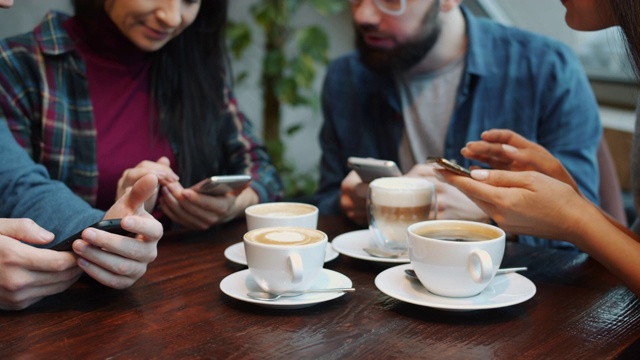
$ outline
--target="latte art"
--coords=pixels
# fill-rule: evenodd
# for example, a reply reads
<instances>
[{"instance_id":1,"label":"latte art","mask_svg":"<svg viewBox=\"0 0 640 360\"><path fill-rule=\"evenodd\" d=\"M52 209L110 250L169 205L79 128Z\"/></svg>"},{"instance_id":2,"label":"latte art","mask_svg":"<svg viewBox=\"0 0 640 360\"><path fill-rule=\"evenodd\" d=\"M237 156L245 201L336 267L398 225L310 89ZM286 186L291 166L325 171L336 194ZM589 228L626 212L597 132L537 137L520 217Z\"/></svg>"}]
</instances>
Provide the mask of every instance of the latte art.
<instances>
[{"instance_id":1,"label":"latte art","mask_svg":"<svg viewBox=\"0 0 640 360\"><path fill-rule=\"evenodd\" d=\"M300 228L282 227L278 228L263 228L254 230L246 234L246 239L254 243L270 245L297 246L311 244L321 241L325 238L324 233L316 230Z\"/></svg>"}]
</instances>

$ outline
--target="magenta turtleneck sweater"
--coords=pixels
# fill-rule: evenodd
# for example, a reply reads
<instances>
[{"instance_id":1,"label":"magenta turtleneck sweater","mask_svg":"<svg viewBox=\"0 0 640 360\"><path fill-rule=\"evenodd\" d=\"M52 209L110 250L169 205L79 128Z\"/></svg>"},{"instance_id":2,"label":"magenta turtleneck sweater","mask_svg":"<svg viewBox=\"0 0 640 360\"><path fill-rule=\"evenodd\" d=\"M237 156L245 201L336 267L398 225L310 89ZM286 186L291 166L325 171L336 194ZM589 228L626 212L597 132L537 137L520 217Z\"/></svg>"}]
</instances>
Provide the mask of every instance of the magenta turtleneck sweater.
<instances>
[{"instance_id":1,"label":"magenta turtleneck sweater","mask_svg":"<svg viewBox=\"0 0 640 360\"><path fill-rule=\"evenodd\" d=\"M134 167L144 160L155 161L162 156L168 156L176 173L175 158L168 140L153 133L151 127L151 121L149 70L151 63L151 54L140 50L124 36L106 15L101 19L96 19L101 31L87 42L78 41L86 32L79 21L72 18L65 23L65 27L76 44L78 52L86 64L86 71L97 136L97 165L99 173L97 203L98 208L107 209L114 203L118 181L125 170ZM157 121L154 115L153 122Z\"/></svg>"}]
</instances>

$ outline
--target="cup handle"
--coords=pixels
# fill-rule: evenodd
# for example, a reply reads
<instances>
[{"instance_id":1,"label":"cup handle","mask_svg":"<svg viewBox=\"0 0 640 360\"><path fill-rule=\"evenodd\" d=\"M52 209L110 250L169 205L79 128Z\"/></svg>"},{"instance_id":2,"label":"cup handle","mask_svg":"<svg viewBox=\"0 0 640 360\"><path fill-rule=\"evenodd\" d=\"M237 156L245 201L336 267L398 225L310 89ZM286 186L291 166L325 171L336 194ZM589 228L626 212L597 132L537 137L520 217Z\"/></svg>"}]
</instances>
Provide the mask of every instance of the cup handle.
<instances>
[{"instance_id":1,"label":"cup handle","mask_svg":"<svg viewBox=\"0 0 640 360\"><path fill-rule=\"evenodd\" d=\"M291 253L288 258L289 265L291 270L292 278L292 282L295 284L301 282L303 278L303 264L302 259L298 253Z\"/></svg>"},{"instance_id":2,"label":"cup handle","mask_svg":"<svg viewBox=\"0 0 640 360\"><path fill-rule=\"evenodd\" d=\"M493 263L490 255L486 251L482 250L476 250L469 256L468 269L474 282L482 284L486 283L492 279L493 275Z\"/></svg>"}]
</instances>

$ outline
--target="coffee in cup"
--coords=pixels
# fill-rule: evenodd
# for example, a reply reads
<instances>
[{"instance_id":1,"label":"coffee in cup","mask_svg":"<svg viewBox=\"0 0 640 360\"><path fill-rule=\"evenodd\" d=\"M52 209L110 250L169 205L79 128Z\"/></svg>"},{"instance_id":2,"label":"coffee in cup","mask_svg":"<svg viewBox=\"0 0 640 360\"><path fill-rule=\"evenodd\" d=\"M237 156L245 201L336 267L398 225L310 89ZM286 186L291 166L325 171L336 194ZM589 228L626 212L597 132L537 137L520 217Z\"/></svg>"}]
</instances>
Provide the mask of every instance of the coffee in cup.
<instances>
[{"instance_id":1,"label":"coffee in cup","mask_svg":"<svg viewBox=\"0 0 640 360\"><path fill-rule=\"evenodd\" d=\"M252 230L265 227L284 226L288 226L303 227L315 229L317 227L318 211L317 207L309 204L290 202L275 202L273 203L267 203L257 204L246 208L245 213L248 230Z\"/></svg>"},{"instance_id":2,"label":"coffee in cup","mask_svg":"<svg viewBox=\"0 0 640 360\"><path fill-rule=\"evenodd\" d=\"M410 261L418 278L427 290L437 295L449 297L468 297L476 295L486 288L495 275L501 263L505 247L505 234L503 230L493 225L477 222L457 220L433 220L413 224L407 228Z\"/></svg>"},{"instance_id":3,"label":"coffee in cup","mask_svg":"<svg viewBox=\"0 0 640 360\"><path fill-rule=\"evenodd\" d=\"M259 286L265 291L275 293L280 293L288 291L305 290L311 287L324 265L325 255L328 239L324 232L313 229L298 227L268 227L251 230L244 235L244 247L250 274Z\"/></svg>"},{"instance_id":4,"label":"coffee in cup","mask_svg":"<svg viewBox=\"0 0 640 360\"><path fill-rule=\"evenodd\" d=\"M405 251L407 247L406 240L406 231L408 226L415 223L435 218L437 209L435 184L421 178L407 177L386 177L376 179L369 184L369 191L367 203L369 223L370 228L377 246L386 250Z\"/></svg>"}]
</instances>

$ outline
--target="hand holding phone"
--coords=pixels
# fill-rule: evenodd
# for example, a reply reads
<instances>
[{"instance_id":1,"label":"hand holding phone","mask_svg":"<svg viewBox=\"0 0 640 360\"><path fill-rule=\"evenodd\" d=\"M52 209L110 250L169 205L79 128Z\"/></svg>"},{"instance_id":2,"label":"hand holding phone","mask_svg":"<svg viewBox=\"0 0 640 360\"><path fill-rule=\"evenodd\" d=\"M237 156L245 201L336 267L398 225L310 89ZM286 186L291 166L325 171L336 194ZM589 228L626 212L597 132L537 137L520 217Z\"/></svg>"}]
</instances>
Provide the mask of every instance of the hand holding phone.
<instances>
[{"instance_id":1,"label":"hand holding phone","mask_svg":"<svg viewBox=\"0 0 640 360\"><path fill-rule=\"evenodd\" d=\"M384 177L388 177L401 176L402 174L394 161L370 158L348 157L348 166L356 172L362 180L363 182L368 183L377 178Z\"/></svg>"},{"instance_id":2,"label":"hand holding phone","mask_svg":"<svg viewBox=\"0 0 640 360\"><path fill-rule=\"evenodd\" d=\"M96 229L105 231L116 234L123 235L127 235L131 236L134 235L121 227L121 219L111 219L100 221L89 226ZM82 238L82 233L86 228L72 235L65 239L61 242L50 248L51 250L62 251L71 251L73 242L78 239Z\"/></svg>"},{"instance_id":3,"label":"hand holding phone","mask_svg":"<svg viewBox=\"0 0 640 360\"><path fill-rule=\"evenodd\" d=\"M470 177L471 175L469 170L451 161L441 157L427 157L427 163L431 163L435 162L443 168L456 174L459 175Z\"/></svg>"},{"instance_id":4,"label":"hand holding phone","mask_svg":"<svg viewBox=\"0 0 640 360\"><path fill-rule=\"evenodd\" d=\"M248 186L252 179L250 175L227 175L225 176L214 176L205 179L193 186L193 189L200 193L208 195L223 195L231 191L241 190Z\"/></svg>"}]
</instances>

